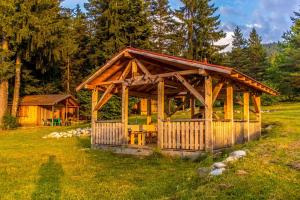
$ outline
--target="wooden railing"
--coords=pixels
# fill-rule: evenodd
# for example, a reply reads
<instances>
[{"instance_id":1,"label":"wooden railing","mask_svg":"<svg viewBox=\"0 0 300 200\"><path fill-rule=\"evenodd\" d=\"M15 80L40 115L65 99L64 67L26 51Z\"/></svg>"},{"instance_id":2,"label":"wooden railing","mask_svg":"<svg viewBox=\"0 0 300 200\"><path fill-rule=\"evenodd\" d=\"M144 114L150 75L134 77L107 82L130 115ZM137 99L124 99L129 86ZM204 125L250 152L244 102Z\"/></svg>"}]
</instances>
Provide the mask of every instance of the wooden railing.
<instances>
[{"instance_id":1,"label":"wooden railing","mask_svg":"<svg viewBox=\"0 0 300 200\"><path fill-rule=\"evenodd\" d=\"M234 139L235 144L240 144L244 143L247 139L248 136L245 133L245 126L247 122L245 121L241 121L241 120L239 121L234 121L233 125L233 129Z\"/></svg>"},{"instance_id":2,"label":"wooden railing","mask_svg":"<svg viewBox=\"0 0 300 200\"><path fill-rule=\"evenodd\" d=\"M172 149L195 150L204 150L204 121L202 120L196 120L191 119L187 120L180 120L164 121L163 124L162 147L164 149Z\"/></svg>"},{"instance_id":3,"label":"wooden railing","mask_svg":"<svg viewBox=\"0 0 300 200\"><path fill-rule=\"evenodd\" d=\"M213 121L213 145L214 149L218 149L227 147L231 146L232 142L232 122L228 120L225 120L221 121Z\"/></svg>"},{"instance_id":4,"label":"wooden railing","mask_svg":"<svg viewBox=\"0 0 300 200\"><path fill-rule=\"evenodd\" d=\"M249 126L249 132L250 140L253 140L259 138L261 134L261 123L258 121L250 121Z\"/></svg>"},{"instance_id":5,"label":"wooden railing","mask_svg":"<svg viewBox=\"0 0 300 200\"><path fill-rule=\"evenodd\" d=\"M93 144L110 145L121 145L124 140L123 135L123 128L121 121L114 121L110 120L112 121L98 121L94 122L94 126L93 130L92 137Z\"/></svg>"}]
</instances>

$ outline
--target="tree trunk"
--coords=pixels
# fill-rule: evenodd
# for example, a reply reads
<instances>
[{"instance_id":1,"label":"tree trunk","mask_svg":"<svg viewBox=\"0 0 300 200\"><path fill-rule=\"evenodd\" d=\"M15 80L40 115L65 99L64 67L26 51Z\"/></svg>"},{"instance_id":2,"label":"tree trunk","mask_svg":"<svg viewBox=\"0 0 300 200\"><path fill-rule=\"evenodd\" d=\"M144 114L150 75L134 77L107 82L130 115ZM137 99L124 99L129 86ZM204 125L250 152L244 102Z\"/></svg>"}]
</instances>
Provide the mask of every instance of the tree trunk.
<instances>
[{"instance_id":1,"label":"tree trunk","mask_svg":"<svg viewBox=\"0 0 300 200\"><path fill-rule=\"evenodd\" d=\"M20 87L21 71L21 59L19 55L17 55L16 62L15 79L14 93L13 97L12 112L12 116L16 117L17 115L17 111L19 102L20 94L19 96L20 91Z\"/></svg>"},{"instance_id":2,"label":"tree trunk","mask_svg":"<svg viewBox=\"0 0 300 200\"><path fill-rule=\"evenodd\" d=\"M2 125L2 119L5 114L7 110L8 100L8 81L6 80L2 80L0 83L0 128ZM4 37L2 44L2 49L4 50L8 50L8 42Z\"/></svg>"}]
</instances>

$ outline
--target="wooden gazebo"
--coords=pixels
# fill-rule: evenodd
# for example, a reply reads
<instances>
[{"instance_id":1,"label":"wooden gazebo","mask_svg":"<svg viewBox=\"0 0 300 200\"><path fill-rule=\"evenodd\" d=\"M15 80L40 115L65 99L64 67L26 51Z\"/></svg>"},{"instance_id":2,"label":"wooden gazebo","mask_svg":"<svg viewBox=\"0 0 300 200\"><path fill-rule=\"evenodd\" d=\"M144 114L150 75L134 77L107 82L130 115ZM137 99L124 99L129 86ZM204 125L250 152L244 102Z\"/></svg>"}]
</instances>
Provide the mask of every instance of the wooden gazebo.
<instances>
[{"instance_id":1,"label":"wooden gazebo","mask_svg":"<svg viewBox=\"0 0 300 200\"><path fill-rule=\"evenodd\" d=\"M152 149L146 137L156 138L152 142L163 151L174 152L191 152L210 151L227 147L257 138L261 135L261 94L266 93L272 95L278 95L275 90L232 68L205 63L133 48L127 48L116 55L103 66L77 87L77 91L84 88L92 90L92 146L97 147L112 147L133 148L140 147ZM151 110L149 105L147 121L146 125L128 125L128 96L148 99L148 104L151 105L151 100L157 100L157 123L151 122ZM122 100L122 117L120 121L102 121L97 119L97 112L113 95L120 95ZM164 107L173 98L184 97L185 101L190 101L191 119L174 120L170 117L177 109L172 112ZM234 102L243 106L242 118L238 120L234 118ZM216 101L224 107L223 112L215 113L213 107ZM195 101L200 103L199 109L195 109ZM98 97L99 90L103 95ZM253 108L249 105L251 99ZM196 110L201 113L195 115ZM254 112L253 118L249 116ZM241 96L239 100L235 98Z\"/></svg>"}]
</instances>

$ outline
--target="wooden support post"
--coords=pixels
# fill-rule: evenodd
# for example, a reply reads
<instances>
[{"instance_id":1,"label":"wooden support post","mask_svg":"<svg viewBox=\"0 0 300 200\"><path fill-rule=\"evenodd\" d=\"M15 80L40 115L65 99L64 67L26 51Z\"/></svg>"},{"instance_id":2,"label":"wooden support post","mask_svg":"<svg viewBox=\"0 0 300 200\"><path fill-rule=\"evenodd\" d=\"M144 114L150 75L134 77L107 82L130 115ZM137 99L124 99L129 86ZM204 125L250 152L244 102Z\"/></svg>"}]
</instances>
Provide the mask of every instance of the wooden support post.
<instances>
[{"instance_id":1,"label":"wooden support post","mask_svg":"<svg viewBox=\"0 0 300 200\"><path fill-rule=\"evenodd\" d=\"M190 102L190 107L191 111L190 109L191 113L191 117L193 120L193 118L195 114L195 98L192 96L191 95Z\"/></svg>"},{"instance_id":2,"label":"wooden support post","mask_svg":"<svg viewBox=\"0 0 300 200\"><path fill-rule=\"evenodd\" d=\"M234 145L235 143L235 137L233 129L234 127L234 119L233 98L233 86L231 84L227 84L226 89L226 108L225 119L230 120L231 139L231 144Z\"/></svg>"},{"instance_id":3,"label":"wooden support post","mask_svg":"<svg viewBox=\"0 0 300 200\"><path fill-rule=\"evenodd\" d=\"M152 116L151 109L151 98L147 98L147 125L149 125L153 122L152 121L151 114Z\"/></svg>"},{"instance_id":4,"label":"wooden support post","mask_svg":"<svg viewBox=\"0 0 300 200\"><path fill-rule=\"evenodd\" d=\"M260 125L260 129L259 132L261 137L261 97L256 95L253 95L253 101L256 113L255 112L256 118L256 119L259 123Z\"/></svg>"},{"instance_id":5,"label":"wooden support post","mask_svg":"<svg viewBox=\"0 0 300 200\"><path fill-rule=\"evenodd\" d=\"M54 126L54 106L52 106L52 122L51 126Z\"/></svg>"},{"instance_id":6,"label":"wooden support post","mask_svg":"<svg viewBox=\"0 0 300 200\"><path fill-rule=\"evenodd\" d=\"M158 102L157 100L158 106L158 147L163 148L163 130L164 112L164 81L165 80L161 79L158 84Z\"/></svg>"},{"instance_id":7,"label":"wooden support post","mask_svg":"<svg viewBox=\"0 0 300 200\"><path fill-rule=\"evenodd\" d=\"M184 102L186 101L186 97L184 95L182 98L182 102ZM182 111L186 110L185 109L185 103L182 105Z\"/></svg>"},{"instance_id":8,"label":"wooden support post","mask_svg":"<svg viewBox=\"0 0 300 200\"><path fill-rule=\"evenodd\" d=\"M91 143L93 146L94 142L94 138L93 140L95 133L96 129L95 131L96 126L95 125L95 121L96 121L98 117L97 113L98 115L98 110L95 110L96 105L98 101L98 90L96 89L95 88L92 92L92 113L91 120L92 128Z\"/></svg>"},{"instance_id":9,"label":"wooden support post","mask_svg":"<svg viewBox=\"0 0 300 200\"><path fill-rule=\"evenodd\" d=\"M132 77L136 77L138 74L138 70L137 63L136 62L132 62Z\"/></svg>"},{"instance_id":10,"label":"wooden support post","mask_svg":"<svg viewBox=\"0 0 300 200\"><path fill-rule=\"evenodd\" d=\"M127 86L123 85L122 88L122 118L123 134L123 144L127 144L128 142L128 94L129 90Z\"/></svg>"},{"instance_id":11,"label":"wooden support post","mask_svg":"<svg viewBox=\"0 0 300 200\"><path fill-rule=\"evenodd\" d=\"M243 97L243 120L245 121L244 128L244 140L250 141L249 128L250 119L249 106L249 99L250 95L249 92L244 92Z\"/></svg>"},{"instance_id":12,"label":"wooden support post","mask_svg":"<svg viewBox=\"0 0 300 200\"><path fill-rule=\"evenodd\" d=\"M205 150L208 151L213 151L213 129L212 124L213 126L212 119L213 114L212 93L212 77L210 76L206 76L208 77L205 77L205 116Z\"/></svg>"}]
</instances>

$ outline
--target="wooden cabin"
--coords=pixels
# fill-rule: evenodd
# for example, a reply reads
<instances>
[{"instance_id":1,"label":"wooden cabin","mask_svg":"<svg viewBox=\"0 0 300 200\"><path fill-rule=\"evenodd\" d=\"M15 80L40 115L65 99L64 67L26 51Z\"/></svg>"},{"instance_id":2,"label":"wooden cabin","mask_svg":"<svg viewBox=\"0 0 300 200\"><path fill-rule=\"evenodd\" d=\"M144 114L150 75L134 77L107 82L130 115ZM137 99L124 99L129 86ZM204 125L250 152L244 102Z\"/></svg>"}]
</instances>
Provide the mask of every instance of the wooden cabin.
<instances>
[{"instance_id":1,"label":"wooden cabin","mask_svg":"<svg viewBox=\"0 0 300 200\"><path fill-rule=\"evenodd\" d=\"M92 91L92 134L91 141L93 147L134 150L137 155L143 149L151 150L158 147L162 152L171 153L186 153L217 150L255 139L261 136L261 94L278 95L277 91L232 68L177 57L134 48L126 48L115 56L77 87L77 91L84 88ZM128 96L147 99L149 105L153 101L157 101L157 121L152 121L151 114L151 106L147 107L147 124L128 124ZM97 114L104 104L109 101L113 94L122 98L122 115L119 120L107 121L99 120ZM186 102L190 102L190 119L173 119L172 116L176 111L181 109ZM168 107L170 100L181 97L184 101L172 113ZM240 118L236 118L235 109L235 104L240 104L242 112ZM223 107L214 108L216 102ZM199 107L195 108L196 102Z\"/></svg>"},{"instance_id":2,"label":"wooden cabin","mask_svg":"<svg viewBox=\"0 0 300 200\"><path fill-rule=\"evenodd\" d=\"M68 121L73 120L71 121L78 120L79 114L79 104L75 98L71 95L65 94L56 94L52 95L31 95L25 96L20 99L19 107L17 112L18 122L21 126L37 126L49 124L47 125L53 125L53 121L59 118L64 125Z\"/></svg>"}]
</instances>

